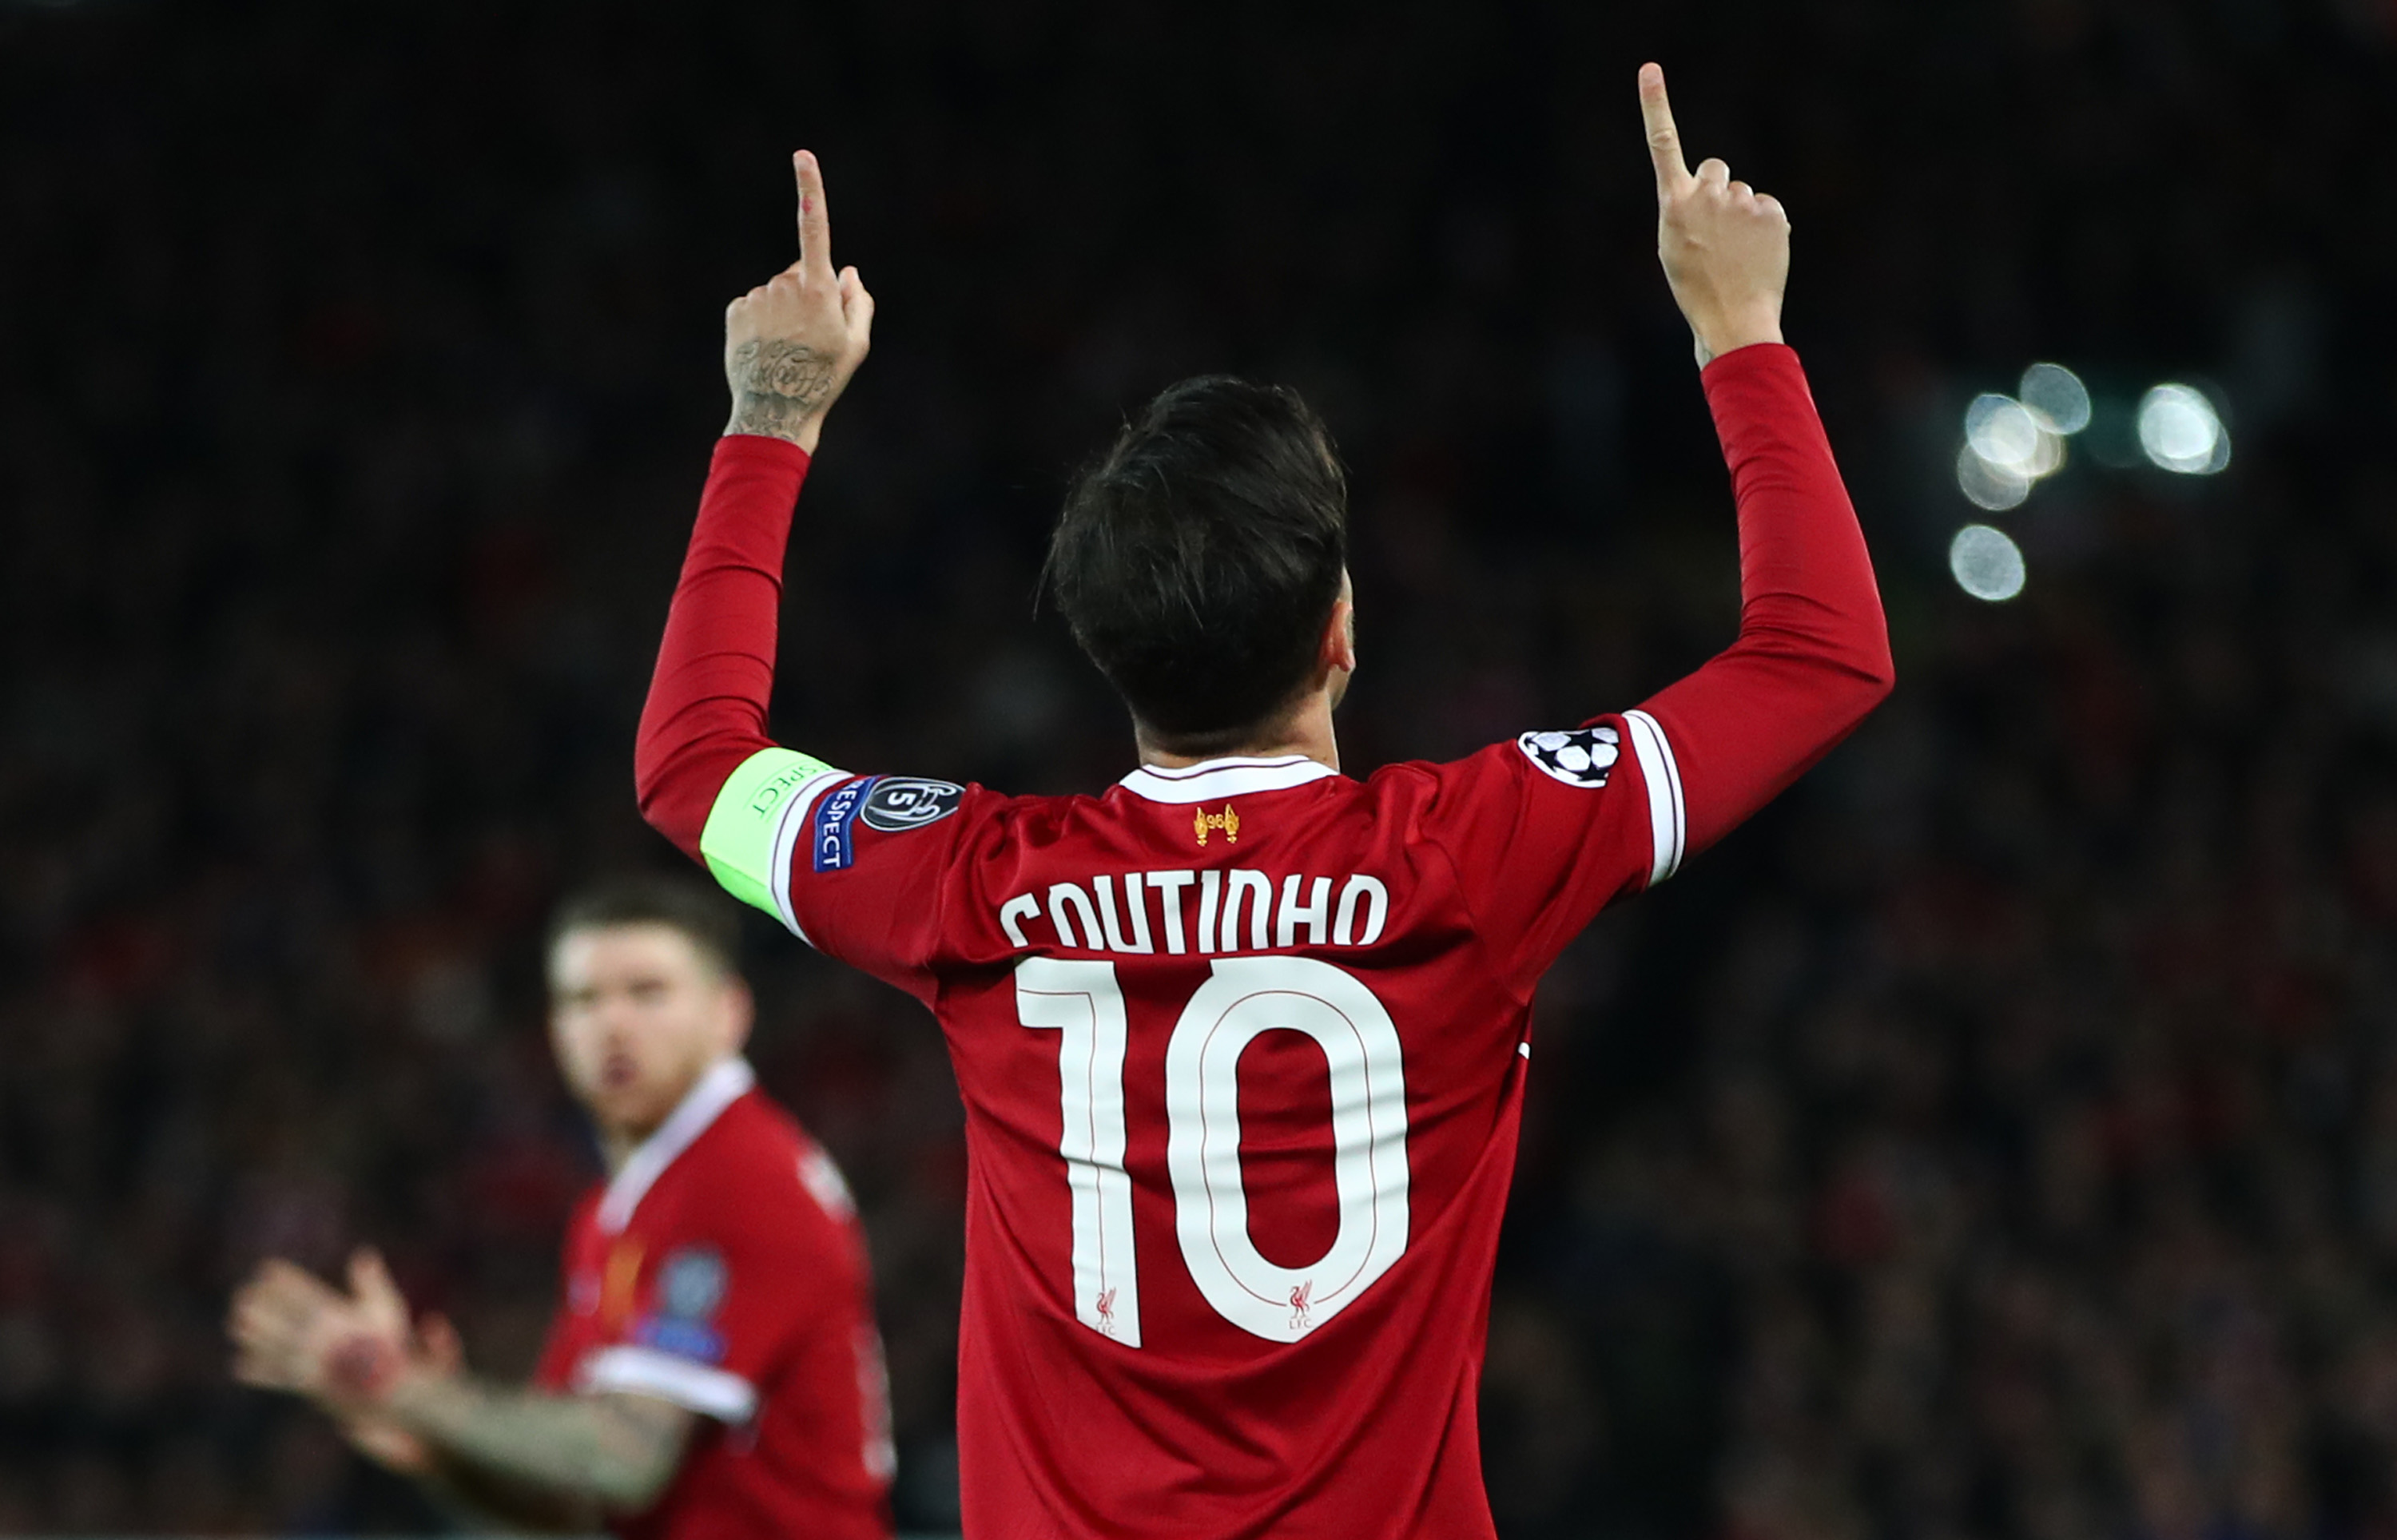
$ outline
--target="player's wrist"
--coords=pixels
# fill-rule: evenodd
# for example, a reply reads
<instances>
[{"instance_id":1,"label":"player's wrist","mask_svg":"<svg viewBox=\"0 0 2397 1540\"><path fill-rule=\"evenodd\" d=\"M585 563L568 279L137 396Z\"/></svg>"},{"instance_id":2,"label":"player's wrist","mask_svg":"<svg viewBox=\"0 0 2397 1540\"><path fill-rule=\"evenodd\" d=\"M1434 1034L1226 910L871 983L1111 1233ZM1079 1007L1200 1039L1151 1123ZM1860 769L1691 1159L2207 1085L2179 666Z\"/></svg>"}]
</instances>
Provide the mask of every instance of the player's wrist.
<instances>
[{"instance_id":1,"label":"player's wrist","mask_svg":"<svg viewBox=\"0 0 2397 1540\"><path fill-rule=\"evenodd\" d=\"M387 1410L395 1389L406 1376L409 1364L401 1347L377 1335L358 1332L337 1343L324 1358L315 1377L315 1396L331 1414L344 1418L375 1415Z\"/></svg>"},{"instance_id":2,"label":"player's wrist","mask_svg":"<svg viewBox=\"0 0 2397 1540\"><path fill-rule=\"evenodd\" d=\"M441 1422L442 1407L454 1404L456 1373L410 1357L402 1359L383 1385L376 1401L363 1413L417 1439L429 1440L433 1427Z\"/></svg>"},{"instance_id":3,"label":"player's wrist","mask_svg":"<svg viewBox=\"0 0 2397 1540\"><path fill-rule=\"evenodd\" d=\"M1707 326L1693 326L1698 361L1701 367L1728 353L1744 348L1764 344L1780 344L1785 342L1777 306L1772 310L1731 318Z\"/></svg>"},{"instance_id":4,"label":"player's wrist","mask_svg":"<svg viewBox=\"0 0 2397 1540\"><path fill-rule=\"evenodd\" d=\"M757 436L776 438L791 444L812 457L819 442L824 414L821 411L800 418L787 411L787 398L737 391L723 436Z\"/></svg>"}]
</instances>

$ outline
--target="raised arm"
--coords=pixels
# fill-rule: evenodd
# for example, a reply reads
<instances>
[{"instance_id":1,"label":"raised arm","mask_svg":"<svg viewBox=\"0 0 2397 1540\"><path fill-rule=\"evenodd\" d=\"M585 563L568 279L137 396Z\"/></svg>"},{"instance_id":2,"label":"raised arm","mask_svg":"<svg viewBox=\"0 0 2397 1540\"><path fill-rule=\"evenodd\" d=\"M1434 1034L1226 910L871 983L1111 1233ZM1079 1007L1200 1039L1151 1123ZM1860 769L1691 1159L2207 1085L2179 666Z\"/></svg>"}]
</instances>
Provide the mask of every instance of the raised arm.
<instances>
[{"instance_id":1,"label":"raised arm","mask_svg":"<svg viewBox=\"0 0 2397 1540\"><path fill-rule=\"evenodd\" d=\"M1894 666L1869 556L1795 353L1781 343L1780 312L1788 268L1788 220L1779 203L1732 179L1721 159L1688 169L1658 66L1640 71L1640 95L1659 199L1659 254L1676 299L1691 325L1705 388L1734 485L1740 539L1742 605L1739 637L1727 650L1647 703L1678 763L1684 829L1676 830L1679 849L1702 849L1756 811L1843 738L1894 687Z\"/></svg>"},{"instance_id":2,"label":"raised arm","mask_svg":"<svg viewBox=\"0 0 2397 1540\"><path fill-rule=\"evenodd\" d=\"M716 453L640 724L636 749L636 785L644 816L688 854L700 859L709 813L740 768L773 748L765 731L774 665L783 559L793 511L825 416L869 349L874 303L854 269L832 268L828 214L820 169L810 153L797 153L799 258L791 267L731 303L726 313L725 365L733 408Z\"/></svg>"}]
</instances>

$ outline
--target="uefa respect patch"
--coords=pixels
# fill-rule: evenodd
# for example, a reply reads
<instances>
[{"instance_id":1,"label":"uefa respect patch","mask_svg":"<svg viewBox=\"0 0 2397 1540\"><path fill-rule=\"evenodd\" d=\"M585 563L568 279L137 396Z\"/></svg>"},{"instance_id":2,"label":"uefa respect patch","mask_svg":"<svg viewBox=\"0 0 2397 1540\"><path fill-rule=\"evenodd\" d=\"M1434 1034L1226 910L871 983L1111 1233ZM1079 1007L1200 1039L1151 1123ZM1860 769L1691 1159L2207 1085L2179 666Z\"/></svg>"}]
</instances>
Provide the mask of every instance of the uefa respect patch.
<instances>
[{"instance_id":1,"label":"uefa respect patch","mask_svg":"<svg viewBox=\"0 0 2397 1540\"><path fill-rule=\"evenodd\" d=\"M854 863L852 825L881 777L868 777L848 781L823 798L813 812L812 870L818 873L847 869Z\"/></svg>"},{"instance_id":2,"label":"uefa respect patch","mask_svg":"<svg viewBox=\"0 0 2397 1540\"><path fill-rule=\"evenodd\" d=\"M1602 789L1620 752L1620 733L1612 726L1597 726L1566 731L1526 732L1518 737L1518 747L1542 772L1565 784L1584 789Z\"/></svg>"}]
</instances>

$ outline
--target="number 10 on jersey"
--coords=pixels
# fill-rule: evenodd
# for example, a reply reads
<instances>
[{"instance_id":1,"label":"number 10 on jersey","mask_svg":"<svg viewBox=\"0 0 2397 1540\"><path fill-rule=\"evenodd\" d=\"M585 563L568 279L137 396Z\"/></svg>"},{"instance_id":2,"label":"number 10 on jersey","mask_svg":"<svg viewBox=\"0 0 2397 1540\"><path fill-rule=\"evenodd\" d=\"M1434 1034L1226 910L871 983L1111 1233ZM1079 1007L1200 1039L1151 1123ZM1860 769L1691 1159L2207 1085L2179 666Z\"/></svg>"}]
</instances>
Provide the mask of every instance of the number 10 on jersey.
<instances>
[{"instance_id":1,"label":"number 10 on jersey","mask_svg":"<svg viewBox=\"0 0 2397 1540\"><path fill-rule=\"evenodd\" d=\"M1226 1321L1277 1343L1298 1341L1356 1300L1407 1248L1409 1222L1406 1094L1400 1041L1386 1010L1359 978L1331 963L1292 955L1218 959L1174 1024L1165 1055L1168 1160L1181 1255L1202 1296ZM1058 1030L1063 1154L1072 1200L1072 1288L1077 1318L1086 1326L1131 1348L1142 1347L1139 1282L1126 1147L1124 1067L1130 1023L1113 962L1034 957L1022 962L1014 974L1019 1020L1025 1028ZM1240 1156L1239 1060L1245 1046L1273 1029L1302 1031L1320 1047L1328 1063L1338 1230L1327 1253L1308 1267L1283 1268L1262 1256L1251 1238Z\"/></svg>"}]
</instances>

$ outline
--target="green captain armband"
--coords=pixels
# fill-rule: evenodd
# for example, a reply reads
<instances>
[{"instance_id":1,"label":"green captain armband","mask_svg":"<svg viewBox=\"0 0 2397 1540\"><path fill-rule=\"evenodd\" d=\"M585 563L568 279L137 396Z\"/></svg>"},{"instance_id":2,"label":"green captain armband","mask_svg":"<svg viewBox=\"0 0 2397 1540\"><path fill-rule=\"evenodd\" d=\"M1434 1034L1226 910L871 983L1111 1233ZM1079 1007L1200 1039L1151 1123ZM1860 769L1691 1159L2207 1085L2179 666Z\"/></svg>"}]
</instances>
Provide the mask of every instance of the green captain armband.
<instances>
[{"instance_id":1,"label":"green captain armband","mask_svg":"<svg viewBox=\"0 0 2397 1540\"><path fill-rule=\"evenodd\" d=\"M747 758L724 784L709 814L701 841L702 854L713 877L734 897L786 923L775 895L778 883L774 852L790 801L809 782L838 771L810 756L780 747L763 750Z\"/></svg>"}]
</instances>

